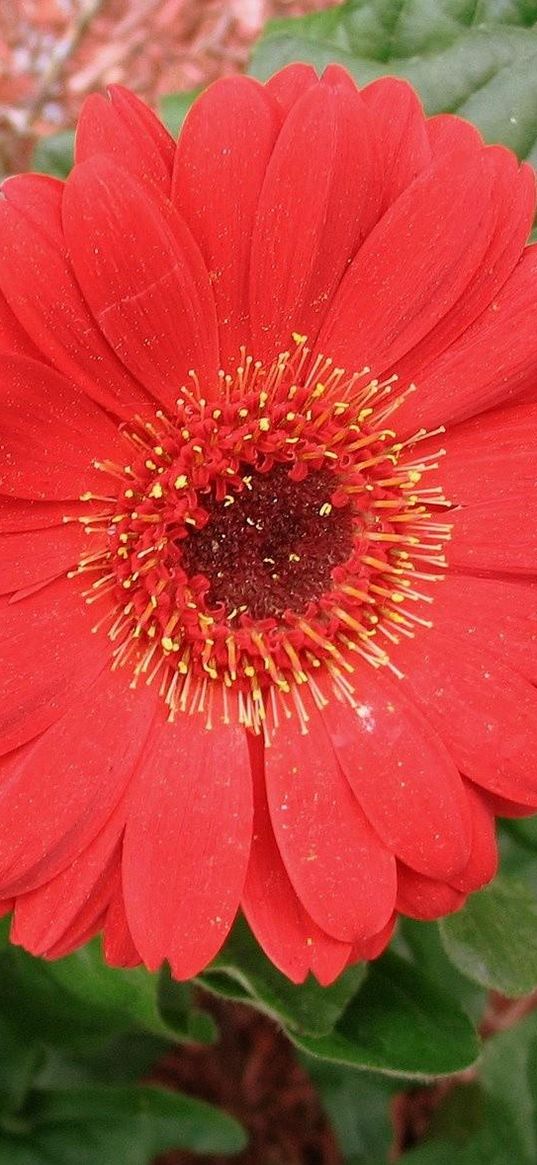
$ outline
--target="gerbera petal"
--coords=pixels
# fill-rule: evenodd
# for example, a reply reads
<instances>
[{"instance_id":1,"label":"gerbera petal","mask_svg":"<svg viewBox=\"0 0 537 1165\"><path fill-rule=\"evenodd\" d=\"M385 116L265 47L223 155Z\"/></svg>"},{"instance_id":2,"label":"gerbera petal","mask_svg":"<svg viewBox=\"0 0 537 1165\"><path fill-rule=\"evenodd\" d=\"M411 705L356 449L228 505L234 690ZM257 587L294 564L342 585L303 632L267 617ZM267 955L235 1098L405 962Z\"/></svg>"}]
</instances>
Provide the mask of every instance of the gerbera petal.
<instances>
[{"instance_id":1,"label":"gerbera petal","mask_svg":"<svg viewBox=\"0 0 537 1165\"><path fill-rule=\"evenodd\" d=\"M36 226L46 235L55 238L61 225L61 203L64 184L60 179L45 174L29 173L29 174L9 176L2 184L2 195L11 207L18 209L25 218Z\"/></svg>"},{"instance_id":2,"label":"gerbera petal","mask_svg":"<svg viewBox=\"0 0 537 1165\"><path fill-rule=\"evenodd\" d=\"M397 414L398 432L403 435L415 432L420 425L430 430L440 424L453 424L484 410L514 399L529 386L534 392L537 375L537 355L534 342L534 319L537 302L537 246L527 247L511 276L481 316L440 356L419 377L418 391L403 403Z\"/></svg>"},{"instance_id":3,"label":"gerbera petal","mask_svg":"<svg viewBox=\"0 0 537 1165\"><path fill-rule=\"evenodd\" d=\"M135 944L148 968L154 970L167 958L177 979L188 979L212 959L224 941L235 916L244 882L251 839L252 817L251 777L244 729L216 723L210 731L184 713L172 724L166 722L162 705L157 726L152 733L133 790L124 844L123 879L128 924Z\"/></svg>"},{"instance_id":4,"label":"gerbera petal","mask_svg":"<svg viewBox=\"0 0 537 1165\"><path fill-rule=\"evenodd\" d=\"M494 192L498 174L498 155L491 147L472 154L464 151L441 158L425 171L401 195L370 233L347 272L328 312L318 340L320 350L329 353L336 363L350 370L361 368L366 361L377 374L389 369L424 339L460 298L478 271L489 246L496 226L497 208Z\"/></svg>"},{"instance_id":5,"label":"gerbera petal","mask_svg":"<svg viewBox=\"0 0 537 1165\"><path fill-rule=\"evenodd\" d=\"M459 774L446 748L412 701L407 699L401 685L374 674L365 664L355 670L356 690L364 694L355 708L335 698L328 682L319 682L327 701L323 718L338 760L362 809L387 848L408 865L430 877L446 878L462 869L467 862L470 850L470 818L467 800Z\"/></svg>"},{"instance_id":6,"label":"gerbera petal","mask_svg":"<svg viewBox=\"0 0 537 1165\"><path fill-rule=\"evenodd\" d=\"M479 794L496 817L517 818L527 817L535 813L535 809L533 806L523 805L506 798L491 793L490 791L479 788Z\"/></svg>"},{"instance_id":7,"label":"gerbera petal","mask_svg":"<svg viewBox=\"0 0 537 1165\"><path fill-rule=\"evenodd\" d=\"M450 512L451 538L449 545L449 561L451 567L468 571L504 572L510 575L534 575L537 571L537 525L534 518L537 487L537 480L532 489L511 497L492 499L487 503L460 508Z\"/></svg>"},{"instance_id":8,"label":"gerbera petal","mask_svg":"<svg viewBox=\"0 0 537 1165\"><path fill-rule=\"evenodd\" d=\"M292 884L305 909L324 931L343 942L352 942L377 932L386 922L393 910L395 890L395 860L375 833L355 799L336 761L336 756L314 704L310 702L308 732L301 736L295 719L280 725L265 759L269 808L277 843Z\"/></svg>"},{"instance_id":9,"label":"gerbera petal","mask_svg":"<svg viewBox=\"0 0 537 1165\"><path fill-rule=\"evenodd\" d=\"M4 352L27 356L36 359L41 355L25 330L19 322L4 296L0 292L0 349Z\"/></svg>"},{"instance_id":10,"label":"gerbera petal","mask_svg":"<svg viewBox=\"0 0 537 1165\"><path fill-rule=\"evenodd\" d=\"M216 378L218 361L215 307L207 271L191 233L167 200L149 196L143 186L107 157L98 156L74 168L66 184L63 202L63 224L73 268L86 300L105 337L124 364L162 404L173 407L182 384L189 383L189 371L194 368L209 395Z\"/></svg>"},{"instance_id":11,"label":"gerbera petal","mask_svg":"<svg viewBox=\"0 0 537 1165\"><path fill-rule=\"evenodd\" d=\"M147 106L131 92L119 85L111 85L108 90L107 98L100 94L92 94L86 99L81 112L76 132L75 155L76 163L84 162L95 154L105 154L111 157L124 169L128 170L134 177L151 180L169 194L175 149L175 142L163 125Z\"/></svg>"},{"instance_id":12,"label":"gerbera petal","mask_svg":"<svg viewBox=\"0 0 537 1165\"><path fill-rule=\"evenodd\" d=\"M234 368L240 360L241 344L250 352L249 294L250 250L257 203L280 123L277 106L264 87L249 77L229 77L210 87L195 103L187 117L178 142L173 183L173 199L199 246L209 272L218 315L220 346L220 365L226 370Z\"/></svg>"},{"instance_id":13,"label":"gerbera petal","mask_svg":"<svg viewBox=\"0 0 537 1165\"><path fill-rule=\"evenodd\" d=\"M0 595L28 589L37 583L53 580L76 566L85 550L98 551L100 547L95 535L88 536L81 524L75 522L65 525L19 533L0 534Z\"/></svg>"},{"instance_id":14,"label":"gerbera petal","mask_svg":"<svg viewBox=\"0 0 537 1165\"><path fill-rule=\"evenodd\" d=\"M150 727L157 697L153 690L145 688L133 693L122 676L108 668L96 679L83 698L73 702L66 713L36 739L2 760L0 783L0 882L2 894L21 893L38 887L66 868L99 833L116 807L129 781Z\"/></svg>"},{"instance_id":15,"label":"gerbera petal","mask_svg":"<svg viewBox=\"0 0 537 1165\"><path fill-rule=\"evenodd\" d=\"M47 502L9 497L0 495L0 533L19 533L36 529L61 525L66 514L66 506L64 501ZM81 519L86 522L92 513L98 512L97 507L99 503L93 503L90 508L89 503L77 504L71 501L68 506L69 516L76 520Z\"/></svg>"},{"instance_id":16,"label":"gerbera petal","mask_svg":"<svg viewBox=\"0 0 537 1165\"><path fill-rule=\"evenodd\" d=\"M318 83L318 78L314 68L308 64L297 62L284 67L275 74L266 82L265 89L277 102L284 116L288 114L293 106L305 91Z\"/></svg>"},{"instance_id":17,"label":"gerbera petal","mask_svg":"<svg viewBox=\"0 0 537 1165\"><path fill-rule=\"evenodd\" d=\"M456 877L450 878L450 884L456 889L464 893L468 893L479 889L490 882L496 874L498 865L498 854L496 840L495 817L484 796L469 782L464 782L472 819L472 840L470 857L466 866Z\"/></svg>"},{"instance_id":18,"label":"gerbera petal","mask_svg":"<svg viewBox=\"0 0 537 1165\"><path fill-rule=\"evenodd\" d=\"M422 107L416 93L406 81L391 76L372 82L360 92L369 110L379 144L382 163L382 179L383 191L380 210L382 214L431 162L432 154L427 131L427 124Z\"/></svg>"},{"instance_id":19,"label":"gerbera petal","mask_svg":"<svg viewBox=\"0 0 537 1165\"><path fill-rule=\"evenodd\" d=\"M533 683L537 683L537 583L511 579L482 578L452 573L446 576L434 595L434 605L430 612L436 629L445 634L452 634L470 642L473 646L487 654L491 651L501 656L505 663Z\"/></svg>"},{"instance_id":20,"label":"gerbera petal","mask_svg":"<svg viewBox=\"0 0 537 1165\"><path fill-rule=\"evenodd\" d=\"M332 982L346 965L350 954L350 945L340 942L323 932L309 916L299 901L290 882L277 846L270 819L265 786L264 749L262 738L249 736L254 792L254 817L252 843L248 868L241 902L242 908L254 934L272 962L295 983L301 983L311 969L323 985Z\"/></svg>"},{"instance_id":21,"label":"gerbera petal","mask_svg":"<svg viewBox=\"0 0 537 1165\"><path fill-rule=\"evenodd\" d=\"M354 945L349 958L349 966L361 960L367 961L375 959L383 952L390 941L392 937L397 919L397 915L395 910L391 917L383 928L376 934L365 940Z\"/></svg>"},{"instance_id":22,"label":"gerbera petal","mask_svg":"<svg viewBox=\"0 0 537 1165\"><path fill-rule=\"evenodd\" d=\"M510 408L497 409L478 416L448 430L442 441L446 454L442 457L439 472L445 494L453 504L466 506L500 500L508 496L519 495L528 491L530 496L537 480L537 449L535 438L537 427L537 404L516 405ZM423 453L429 452L424 444Z\"/></svg>"},{"instance_id":23,"label":"gerbera petal","mask_svg":"<svg viewBox=\"0 0 537 1165\"><path fill-rule=\"evenodd\" d=\"M60 940L49 949L47 958L50 960L63 958L87 943L101 932L106 915L107 903L109 899L110 890L100 882L89 897L79 913L73 919Z\"/></svg>"},{"instance_id":24,"label":"gerbera petal","mask_svg":"<svg viewBox=\"0 0 537 1165\"><path fill-rule=\"evenodd\" d=\"M487 151L489 161L496 164L497 173L494 188L495 222L487 250L462 295L419 345L418 349L400 361L395 369L403 383L414 379L419 385L424 375L423 370L470 326L493 301L511 275L520 259L534 220L536 195L535 171L528 165L519 166L515 157L503 148Z\"/></svg>"},{"instance_id":25,"label":"gerbera petal","mask_svg":"<svg viewBox=\"0 0 537 1165\"><path fill-rule=\"evenodd\" d=\"M119 867L119 839L124 826L124 805L120 803L102 829L84 850L60 873L40 887L17 898L14 917L10 934L11 941L22 945L34 955L47 957L51 949L64 940L73 923L80 926L80 918L88 909L100 915L110 899L111 889L114 885L114 873Z\"/></svg>"},{"instance_id":26,"label":"gerbera petal","mask_svg":"<svg viewBox=\"0 0 537 1165\"><path fill-rule=\"evenodd\" d=\"M75 380L89 396L117 415L129 418L136 412L147 408L147 395L115 357L88 310L69 264L60 218L63 183L56 183L53 198L43 199L35 190L35 176L26 175L4 182L0 204L0 287L15 315L47 360L52 361L61 372Z\"/></svg>"},{"instance_id":27,"label":"gerbera petal","mask_svg":"<svg viewBox=\"0 0 537 1165\"><path fill-rule=\"evenodd\" d=\"M444 882L428 878L398 863L398 879L397 910L401 913L415 919L429 921L456 911L462 906L465 900L465 894Z\"/></svg>"},{"instance_id":28,"label":"gerbera petal","mask_svg":"<svg viewBox=\"0 0 537 1165\"><path fill-rule=\"evenodd\" d=\"M30 597L14 604L4 603L0 625L0 673L2 677L2 698L0 702L0 754L16 748L45 730L61 716L66 708L86 694L90 685L110 660L110 644L105 635L91 635L91 629L96 620L95 610L87 606L76 582L61 578Z\"/></svg>"},{"instance_id":29,"label":"gerbera petal","mask_svg":"<svg viewBox=\"0 0 537 1165\"><path fill-rule=\"evenodd\" d=\"M475 783L494 793L520 803L537 804L537 774L533 758L537 744L537 690L493 655L486 656L458 638L443 634L434 628L416 639L406 641L393 651L393 660L404 673L404 683L446 745L459 769Z\"/></svg>"},{"instance_id":30,"label":"gerbera petal","mask_svg":"<svg viewBox=\"0 0 537 1165\"><path fill-rule=\"evenodd\" d=\"M477 129L469 122L459 117L449 114L440 114L427 119L427 130L431 149L434 157L441 156L453 151L466 147L473 150L483 145L483 138Z\"/></svg>"},{"instance_id":31,"label":"gerbera petal","mask_svg":"<svg viewBox=\"0 0 537 1165\"><path fill-rule=\"evenodd\" d=\"M92 465L95 459L123 457L125 446L115 427L100 408L96 405L75 385L43 363L14 355L0 357L0 372L3 390L0 412L2 432L3 464L0 480L2 492L21 497L50 500L77 499L87 490L101 494L111 487L109 476Z\"/></svg>"},{"instance_id":32,"label":"gerbera petal","mask_svg":"<svg viewBox=\"0 0 537 1165\"><path fill-rule=\"evenodd\" d=\"M378 215L380 192L380 170L368 112L356 88L344 71L334 65L296 101L285 121L269 163L260 199L252 244L251 273L251 307L254 350L259 359L273 358L290 344L292 332L300 331L314 340L323 317L352 255Z\"/></svg>"},{"instance_id":33,"label":"gerbera petal","mask_svg":"<svg viewBox=\"0 0 537 1165\"><path fill-rule=\"evenodd\" d=\"M133 967L141 964L141 958L134 944L127 922L123 892L120 877L118 883L106 913L104 922L103 943L103 952L107 963L112 966L123 967Z\"/></svg>"}]
</instances>

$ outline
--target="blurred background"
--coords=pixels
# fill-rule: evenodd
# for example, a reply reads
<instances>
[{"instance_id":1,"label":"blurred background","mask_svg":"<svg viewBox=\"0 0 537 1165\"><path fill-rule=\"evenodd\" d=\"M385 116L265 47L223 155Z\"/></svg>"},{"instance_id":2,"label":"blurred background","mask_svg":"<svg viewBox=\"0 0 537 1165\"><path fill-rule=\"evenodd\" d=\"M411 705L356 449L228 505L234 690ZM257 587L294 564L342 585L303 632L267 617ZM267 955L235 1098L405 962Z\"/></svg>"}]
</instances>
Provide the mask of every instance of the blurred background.
<instances>
[{"instance_id":1,"label":"blurred background","mask_svg":"<svg viewBox=\"0 0 537 1165\"><path fill-rule=\"evenodd\" d=\"M111 83L126 84L154 106L160 95L204 86L218 77L245 69L252 46L270 19L301 15L336 5L328 0L0 0L0 158L5 174L27 168L37 137L74 126L84 96Z\"/></svg>"}]
</instances>

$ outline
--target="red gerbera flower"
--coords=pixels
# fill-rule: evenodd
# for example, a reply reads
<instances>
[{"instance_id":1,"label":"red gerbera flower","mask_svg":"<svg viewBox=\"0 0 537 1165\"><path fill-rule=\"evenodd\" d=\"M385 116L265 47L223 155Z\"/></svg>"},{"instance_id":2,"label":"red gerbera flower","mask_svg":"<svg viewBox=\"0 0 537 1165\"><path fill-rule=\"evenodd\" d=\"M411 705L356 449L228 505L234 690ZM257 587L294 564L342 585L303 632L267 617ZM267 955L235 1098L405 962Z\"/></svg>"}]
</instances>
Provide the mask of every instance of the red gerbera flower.
<instances>
[{"instance_id":1,"label":"red gerbera flower","mask_svg":"<svg viewBox=\"0 0 537 1165\"><path fill-rule=\"evenodd\" d=\"M241 77L215 83L195 104L176 145L143 104L120 87L88 101L78 130L76 166L66 183L32 175L7 181L0 204L0 300L3 468L0 500L3 682L0 722L0 894L7 909L14 900L13 940L49 958L68 952L101 928L109 962L157 967L166 958L180 979L202 969L222 945L240 905L265 952L294 981L311 971L326 984L352 960L376 956L388 941L397 911L426 920L455 909L496 871L494 814L529 813L537 804L537 622L535 618L536 341L537 254L525 245L534 212L534 173L501 147L485 147L475 129L451 115L426 119L410 86L388 78L359 91L343 70L291 66L264 85Z\"/></svg>"}]
</instances>

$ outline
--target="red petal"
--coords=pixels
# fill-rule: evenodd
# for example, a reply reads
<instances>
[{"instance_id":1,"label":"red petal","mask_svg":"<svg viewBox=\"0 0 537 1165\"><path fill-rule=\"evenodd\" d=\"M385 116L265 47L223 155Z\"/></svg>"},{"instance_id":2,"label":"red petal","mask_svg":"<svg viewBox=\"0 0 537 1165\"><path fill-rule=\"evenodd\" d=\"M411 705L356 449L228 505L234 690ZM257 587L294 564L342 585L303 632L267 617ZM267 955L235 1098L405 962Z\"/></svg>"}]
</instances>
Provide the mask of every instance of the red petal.
<instances>
[{"instance_id":1,"label":"red petal","mask_svg":"<svg viewBox=\"0 0 537 1165\"><path fill-rule=\"evenodd\" d=\"M537 691L493 655L487 656L457 638L442 634L433 628L393 650L393 661L406 674L403 681L443 740L460 770L474 782L495 793L517 802L537 805L537 774L533 758L537 749Z\"/></svg>"},{"instance_id":2,"label":"red petal","mask_svg":"<svg viewBox=\"0 0 537 1165\"><path fill-rule=\"evenodd\" d=\"M395 887L395 860L376 835L353 796L340 769L320 715L310 700L308 732L300 736L297 718L281 723L266 754L267 796L276 840L292 884L305 909L323 930L341 941L349 942L368 937L383 926L393 911Z\"/></svg>"},{"instance_id":3,"label":"red petal","mask_svg":"<svg viewBox=\"0 0 537 1165\"><path fill-rule=\"evenodd\" d=\"M265 787L264 746L261 738L249 736L254 792L254 820L251 852L241 905L253 932L271 961L296 984L302 982L311 968L323 985L332 982L346 965L350 951L349 945L338 941L323 932L307 914L295 894L282 861L274 836L270 819Z\"/></svg>"},{"instance_id":4,"label":"red petal","mask_svg":"<svg viewBox=\"0 0 537 1165\"><path fill-rule=\"evenodd\" d=\"M465 506L492 502L529 491L528 497L537 480L537 448L535 440L537 425L537 404L524 404L485 413L450 429L442 440L447 454L442 457L439 472L445 494L451 502ZM429 451L423 446L423 453Z\"/></svg>"},{"instance_id":5,"label":"red petal","mask_svg":"<svg viewBox=\"0 0 537 1165\"><path fill-rule=\"evenodd\" d=\"M467 863L470 847L470 820L467 800L458 771L443 744L413 703L407 699L400 686L375 673L365 664L355 672L356 691L365 693L355 709L335 697L329 682L320 680L320 687L328 701L322 715L339 762L362 809L388 849L407 864L430 877L445 878L460 871Z\"/></svg>"},{"instance_id":6,"label":"red petal","mask_svg":"<svg viewBox=\"0 0 537 1165\"><path fill-rule=\"evenodd\" d=\"M223 369L233 369L240 360L240 345L250 351L249 292L250 248L257 205L268 162L279 127L278 108L263 87L251 78L229 77L210 87L195 103L187 117L178 143L174 175L173 198L199 246L210 275L217 309L220 339L220 362Z\"/></svg>"},{"instance_id":7,"label":"red petal","mask_svg":"<svg viewBox=\"0 0 537 1165\"><path fill-rule=\"evenodd\" d=\"M438 475L448 498L463 508L448 515L453 522L452 540L449 549L449 562L454 567L526 573L533 571L537 565L537 534L532 517L533 506L537 499L537 451L535 445L537 405L521 405L517 407L490 412L456 427L447 434L445 442L446 455L442 460Z\"/></svg>"},{"instance_id":8,"label":"red petal","mask_svg":"<svg viewBox=\"0 0 537 1165\"><path fill-rule=\"evenodd\" d=\"M64 185L63 181L48 175L30 173L31 174L9 176L2 184L2 195L10 206L17 207L26 219L38 226L45 235L55 238L61 226L61 202Z\"/></svg>"},{"instance_id":9,"label":"red petal","mask_svg":"<svg viewBox=\"0 0 537 1165\"><path fill-rule=\"evenodd\" d=\"M255 354L261 359L271 359L291 342L291 332L300 331L313 341L347 265L377 216L381 191L377 155L367 109L349 76L335 65L325 72L322 81L310 88L299 98L287 117L269 163L260 199L252 244L251 309Z\"/></svg>"},{"instance_id":10,"label":"red petal","mask_svg":"<svg viewBox=\"0 0 537 1165\"><path fill-rule=\"evenodd\" d=\"M136 181L109 158L98 156L74 168L67 182L63 202L64 231L78 283L104 335L127 368L166 406L174 406L182 384L189 383L188 370L195 369L207 396L215 382L218 361L215 308L207 271L190 232L167 200L148 196L142 184Z\"/></svg>"},{"instance_id":11,"label":"red petal","mask_svg":"<svg viewBox=\"0 0 537 1165\"><path fill-rule=\"evenodd\" d=\"M479 889L491 881L497 872L498 862L495 829L495 818L483 795L467 781L465 785L472 816L472 839L471 854L466 867L454 878L449 879L452 886L465 894Z\"/></svg>"},{"instance_id":12,"label":"red petal","mask_svg":"<svg viewBox=\"0 0 537 1165\"><path fill-rule=\"evenodd\" d=\"M118 885L108 908L104 925L103 946L103 953L106 961L109 965L117 967L132 967L141 965L140 956L133 942L127 922L123 893L120 879Z\"/></svg>"},{"instance_id":13,"label":"red petal","mask_svg":"<svg viewBox=\"0 0 537 1165\"><path fill-rule=\"evenodd\" d=\"M518 818L532 816L535 812L535 808L527 805L522 805L491 793L479 787L479 794L492 811L495 816L510 818Z\"/></svg>"},{"instance_id":14,"label":"red petal","mask_svg":"<svg viewBox=\"0 0 537 1165\"><path fill-rule=\"evenodd\" d=\"M118 841L124 825L125 815L124 803L120 803L101 831L84 851L64 870L38 889L18 897L10 937L13 942L21 945L35 955L46 957L65 937L74 925L79 926L82 917L86 926L88 909L99 917L110 899L111 889L114 885L114 875L119 865L119 852Z\"/></svg>"},{"instance_id":15,"label":"red petal","mask_svg":"<svg viewBox=\"0 0 537 1165\"><path fill-rule=\"evenodd\" d=\"M108 91L108 100L100 94L93 94L86 99L77 125L75 163L84 162L95 154L107 154L136 178L153 180L168 195L171 185L171 178L175 148L174 140L151 110L130 91L118 85L111 85Z\"/></svg>"},{"instance_id":16,"label":"red petal","mask_svg":"<svg viewBox=\"0 0 537 1165\"><path fill-rule=\"evenodd\" d=\"M483 313L446 352L435 360L426 371L420 374L418 390L397 412L397 426L399 434L414 433L419 425L429 429L441 424L452 424L503 402L507 403L530 386L534 390L537 373L537 356L534 331L534 318L537 305L537 246L527 247L508 281Z\"/></svg>"},{"instance_id":17,"label":"red petal","mask_svg":"<svg viewBox=\"0 0 537 1165\"><path fill-rule=\"evenodd\" d=\"M2 356L0 360L0 373L4 393L1 407L2 440L4 453L1 486L3 492L29 498L46 499L78 499L83 492L90 490L100 494L110 489L110 478L104 473L93 468L92 460L125 456L126 446L120 437L117 429L100 408L88 399L77 387L44 364L18 356Z\"/></svg>"},{"instance_id":18,"label":"red petal","mask_svg":"<svg viewBox=\"0 0 537 1165\"><path fill-rule=\"evenodd\" d=\"M104 913L101 909L102 901L98 898L95 902L91 896L81 913L76 917L59 942L47 953L50 961L63 958L90 942L102 929Z\"/></svg>"},{"instance_id":19,"label":"red petal","mask_svg":"<svg viewBox=\"0 0 537 1165\"><path fill-rule=\"evenodd\" d=\"M76 519L81 518L86 522L95 512L102 512L102 504L96 503L77 504L70 501L67 507L64 501L54 502L43 502L32 500L8 497L0 496L0 533L16 533L61 525L67 509L70 517Z\"/></svg>"},{"instance_id":20,"label":"red petal","mask_svg":"<svg viewBox=\"0 0 537 1165\"><path fill-rule=\"evenodd\" d=\"M55 205L51 205L50 189L45 200L41 185L36 189L34 175L10 179L2 188L5 196L0 202L0 285L17 318L47 359L82 386L88 395L118 415L130 418L134 412L147 409L147 396L116 359L90 314L70 268L61 226L60 213L63 184L58 183L54 193Z\"/></svg>"},{"instance_id":21,"label":"red petal","mask_svg":"<svg viewBox=\"0 0 537 1165\"><path fill-rule=\"evenodd\" d=\"M50 948L47 958L53 960L63 958L83 946L96 936L102 930L109 893L109 889L103 894L103 888L101 884L96 889L94 894L90 895L85 905L65 931L60 941Z\"/></svg>"},{"instance_id":22,"label":"red petal","mask_svg":"<svg viewBox=\"0 0 537 1165\"><path fill-rule=\"evenodd\" d=\"M398 865L398 880L397 911L413 918L426 921L430 921L457 911L464 903L466 896L445 883L427 878L402 865Z\"/></svg>"},{"instance_id":23,"label":"red petal","mask_svg":"<svg viewBox=\"0 0 537 1165\"><path fill-rule=\"evenodd\" d=\"M266 82L265 89L278 104L285 117L305 91L318 83L318 78L313 66L298 62L288 65L276 73Z\"/></svg>"},{"instance_id":24,"label":"red petal","mask_svg":"<svg viewBox=\"0 0 537 1165\"><path fill-rule=\"evenodd\" d=\"M20 323L2 294L0 292L0 351L28 356L32 358L39 358L39 352Z\"/></svg>"},{"instance_id":25,"label":"red petal","mask_svg":"<svg viewBox=\"0 0 537 1165\"><path fill-rule=\"evenodd\" d=\"M318 340L320 350L329 353L336 363L350 370L361 368L366 361L377 374L390 367L420 343L458 301L480 268L496 227L497 209L495 190L498 179L498 158L492 149L484 149L472 156L466 151L439 159L407 188L368 236L341 284Z\"/></svg>"},{"instance_id":26,"label":"red petal","mask_svg":"<svg viewBox=\"0 0 537 1165\"><path fill-rule=\"evenodd\" d=\"M59 577L77 565L83 552L89 550L98 552L102 544L101 536L87 535L81 525L75 522L62 526L35 530L23 533L0 534L0 595L30 588L36 583L46 582Z\"/></svg>"},{"instance_id":27,"label":"red petal","mask_svg":"<svg viewBox=\"0 0 537 1165\"><path fill-rule=\"evenodd\" d=\"M410 353L395 369L403 383L413 379L420 385L425 374L423 370L467 329L493 301L511 275L519 261L532 226L535 210L535 173L532 167L525 164L520 167L514 155L502 148L486 151L490 163L496 166L496 179L494 187L495 220L489 245L481 262L460 298L434 328L415 352Z\"/></svg>"},{"instance_id":28,"label":"red petal","mask_svg":"<svg viewBox=\"0 0 537 1165\"><path fill-rule=\"evenodd\" d=\"M2 895L25 892L43 884L63 870L91 843L104 826L124 792L148 733L157 698L156 693L146 688L133 693L123 676L106 669L78 702L72 703L67 713L39 737L2 761L0 791L0 882Z\"/></svg>"},{"instance_id":29,"label":"red petal","mask_svg":"<svg viewBox=\"0 0 537 1165\"><path fill-rule=\"evenodd\" d=\"M87 606L76 583L66 579L60 579L19 603L4 606L0 623L0 673L3 679L0 707L0 754L16 748L47 728L62 715L65 709L84 694L99 673L110 661L110 643L104 634L90 634L96 619L95 609Z\"/></svg>"},{"instance_id":30,"label":"red petal","mask_svg":"<svg viewBox=\"0 0 537 1165\"><path fill-rule=\"evenodd\" d=\"M397 917L396 911L392 916L387 923L378 934L374 935L370 938L360 943L354 945L349 960L349 964L351 965L359 961L375 959L381 955L392 938Z\"/></svg>"},{"instance_id":31,"label":"red petal","mask_svg":"<svg viewBox=\"0 0 537 1165\"><path fill-rule=\"evenodd\" d=\"M442 156L454 150L459 150L463 148L474 150L484 145L482 137L477 129L470 123L461 118L448 114L440 114L427 119L427 127L430 144L433 156Z\"/></svg>"},{"instance_id":32,"label":"red petal","mask_svg":"<svg viewBox=\"0 0 537 1165\"><path fill-rule=\"evenodd\" d=\"M533 489L513 497L493 499L488 503L463 508L449 512L452 529L449 554L450 566L468 571L482 571L521 575L534 575L537 571L537 526L534 515L537 496L537 480Z\"/></svg>"},{"instance_id":33,"label":"red petal","mask_svg":"<svg viewBox=\"0 0 537 1165\"><path fill-rule=\"evenodd\" d=\"M153 731L133 791L130 815L125 836L123 878L127 917L134 942L149 969L154 970L167 958L176 978L186 979L200 971L218 952L233 922L243 887L251 838L252 808L251 779L244 730L218 723L210 731L185 712L172 724L165 722L163 708L160 720Z\"/></svg>"},{"instance_id":34,"label":"red petal","mask_svg":"<svg viewBox=\"0 0 537 1165\"><path fill-rule=\"evenodd\" d=\"M381 209L382 214L430 163L432 157L427 130L427 125L421 104L413 88L405 80L389 77L372 82L362 90L362 96L370 112L375 133L380 146L383 175L383 190Z\"/></svg>"},{"instance_id":35,"label":"red petal","mask_svg":"<svg viewBox=\"0 0 537 1165\"><path fill-rule=\"evenodd\" d=\"M451 634L468 641L487 656L491 651L501 656L507 664L531 682L537 683L537 584L516 580L477 578L465 575L447 574L434 596L434 605L431 612L435 628L446 634Z\"/></svg>"}]
</instances>

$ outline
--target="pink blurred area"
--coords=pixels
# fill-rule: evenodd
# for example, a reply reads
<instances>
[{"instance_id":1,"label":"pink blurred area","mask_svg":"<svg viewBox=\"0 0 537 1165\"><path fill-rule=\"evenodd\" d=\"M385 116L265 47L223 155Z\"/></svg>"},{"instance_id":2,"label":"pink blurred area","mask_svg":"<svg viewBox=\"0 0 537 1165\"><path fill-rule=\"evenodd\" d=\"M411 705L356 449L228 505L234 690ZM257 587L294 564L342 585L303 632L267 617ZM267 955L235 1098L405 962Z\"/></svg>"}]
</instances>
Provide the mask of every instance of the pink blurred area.
<instances>
[{"instance_id":1,"label":"pink blurred area","mask_svg":"<svg viewBox=\"0 0 537 1165\"><path fill-rule=\"evenodd\" d=\"M125 83L153 105L160 94L202 86L223 75L245 70L253 44L270 19L296 16L334 6L336 0L0 0L0 164L5 173L27 167L37 137L73 126L85 95L112 82Z\"/></svg>"}]
</instances>

